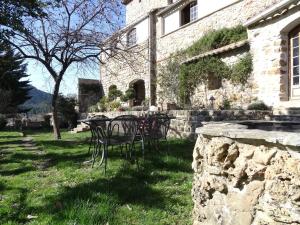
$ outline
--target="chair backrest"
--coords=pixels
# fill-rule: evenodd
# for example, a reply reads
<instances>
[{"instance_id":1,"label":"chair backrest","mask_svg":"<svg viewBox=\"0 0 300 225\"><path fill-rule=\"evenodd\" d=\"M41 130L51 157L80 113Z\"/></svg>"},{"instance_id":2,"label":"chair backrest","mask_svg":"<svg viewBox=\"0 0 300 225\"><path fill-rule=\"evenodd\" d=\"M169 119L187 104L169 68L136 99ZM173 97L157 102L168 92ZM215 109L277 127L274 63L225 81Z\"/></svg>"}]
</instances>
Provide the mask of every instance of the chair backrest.
<instances>
[{"instance_id":1,"label":"chair backrest","mask_svg":"<svg viewBox=\"0 0 300 225\"><path fill-rule=\"evenodd\" d=\"M166 114L158 113L149 116L149 124L148 126L150 137L156 139L166 139L167 137L168 131L170 127L170 119L168 115Z\"/></svg>"},{"instance_id":2,"label":"chair backrest","mask_svg":"<svg viewBox=\"0 0 300 225\"><path fill-rule=\"evenodd\" d=\"M120 138L125 141L129 141L129 142L133 141L137 133L139 121L137 117L133 115L124 115L116 117L109 122L108 127L108 137L111 138Z\"/></svg>"},{"instance_id":3,"label":"chair backrest","mask_svg":"<svg viewBox=\"0 0 300 225\"><path fill-rule=\"evenodd\" d=\"M106 139L108 135L107 134L107 123L110 121L106 119L110 119L106 116L102 115L97 115L99 116L95 116L89 119L91 119L91 120L89 124L92 135L92 136L96 137L100 140L102 140ZM106 120L102 120L100 119L104 119ZM97 120L98 118L99 120Z\"/></svg>"}]
</instances>

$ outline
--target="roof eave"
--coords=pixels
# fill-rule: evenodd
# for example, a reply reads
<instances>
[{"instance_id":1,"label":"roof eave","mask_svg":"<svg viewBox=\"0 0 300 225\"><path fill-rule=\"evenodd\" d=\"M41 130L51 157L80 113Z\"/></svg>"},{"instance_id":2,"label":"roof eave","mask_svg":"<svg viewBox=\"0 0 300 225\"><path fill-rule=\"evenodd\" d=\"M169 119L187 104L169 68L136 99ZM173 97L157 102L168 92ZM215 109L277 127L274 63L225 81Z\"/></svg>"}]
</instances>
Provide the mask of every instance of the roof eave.
<instances>
[{"instance_id":1,"label":"roof eave","mask_svg":"<svg viewBox=\"0 0 300 225\"><path fill-rule=\"evenodd\" d=\"M245 22L244 25L245 27L249 27L258 23L262 20L275 13L279 10L280 10L285 7L293 3L298 2L294 0L284 0L276 4L255 16ZM298 3L300 2L299 0Z\"/></svg>"}]
</instances>

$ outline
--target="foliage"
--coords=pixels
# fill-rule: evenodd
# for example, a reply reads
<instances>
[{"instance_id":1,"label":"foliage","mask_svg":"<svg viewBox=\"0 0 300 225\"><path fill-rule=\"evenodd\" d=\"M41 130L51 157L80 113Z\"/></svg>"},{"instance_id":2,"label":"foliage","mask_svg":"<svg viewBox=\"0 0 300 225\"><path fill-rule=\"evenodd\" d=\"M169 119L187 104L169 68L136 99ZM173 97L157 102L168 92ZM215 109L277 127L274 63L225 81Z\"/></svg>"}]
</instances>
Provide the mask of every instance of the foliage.
<instances>
[{"instance_id":1,"label":"foliage","mask_svg":"<svg viewBox=\"0 0 300 225\"><path fill-rule=\"evenodd\" d=\"M238 84L245 85L247 82L252 71L252 57L249 52L248 54L238 60L234 65L230 66L223 62L220 58L214 57L208 57L200 58L197 62L187 64L183 64L180 69L179 76L179 94L181 102L184 105L189 104L189 100L190 96L194 93L195 88L200 84L207 85L209 79L215 79L213 78L222 79L226 79L230 81L234 84Z\"/></svg>"},{"instance_id":2,"label":"foliage","mask_svg":"<svg viewBox=\"0 0 300 225\"><path fill-rule=\"evenodd\" d=\"M99 107L101 112L103 112L107 111L109 101L107 97L105 96L101 98L97 107L97 109L99 105Z\"/></svg>"},{"instance_id":3,"label":"foliage","mask_svg":"<svg viewBox=\"0 0 300 225\"><path fill-rule=\"evenodd\" d=\"M230 110L231 108L231 101L228 99L224 99L221 106L220 105L220 110Z\"/></svg>"},{"instance_id":4,"label":"foliage","mask_svg":"<svg viewBox=\"0 0 300 225\"><path fill-rule=\"evenodd\" d=\"M108 97L109 101L113 101L117 99L118 97L122 97L123 95L122 91L118 90L117 86L115 85L111 85L109 88Z\"/></svg>"},{"instance_id":5,"label":"foliage","mask_svg":"<svg viewBox=\"0 0 300 225\"><path fill-rule=\"evenodd\" d=\"M160 66L158 78L159 94L160 97L165 100L178 102L179 79L179 75L180 65L182 58L180 54L176 54L176 55L170 57L164 65Z\"/></svg>"},{"instance_id":6,"label":"foliage","mask_svg":"<svg viewBox=\"0 0 300 225\"><path fill-rule=\"evenodd\" d=\"M225 28L218 30L214 30L210 31L197 41L191 46L184 51L190 56L194 56L211 50L216 49L235 42L247 39L247 31L245 27L241 25L231 28Z\"/></svg>"},{"instance_id":7,"label":"foliage","mask_svg":"<svg viewBox=\"0 0 300 225\"><path fill-rule=\"evenodd\" d=\"M25 112L29 110L25 108L22 108L22 104L31 98L29 96L29 92L31 88L28 80L25 79L29 76L26 73L26 65L19 54L15 54L12 49L10 45L5 44L2 42L0 42L0 92L1 98L6 98L1 101L2 106L0 106L0 113L5 114L12 113Z\"/></svg>"},{"instance_id":8,"label":"foliage","mask_svg":"<svg viewBox=\"0 0 300 225\"><path fill-rule=\"evenodd\" d=\"M136 94L134 88L131 87L126 90L124 95L122 97L121 95L121 100L124 102L126 102L130 100L133 100L134 99Z\"/></svg>"},{"instance_id":9,"label":"foliage","mask_svg":"<svg viewBox=\"0 0 300 225\"><path fill-rule=\"evenodd\" d=\"M196 63L184 64L181 66L179 74L179 92L181 103L185 104L189 104L189 97L193 94L196 87L200 84L207 85L209 77L212 76L220 79L224 78L228 78L230 71L229 67L220 59L215 57L205 57L199 59Z\"/></svg>"},{"instance_id":10,"label":"foliage","mask_svg":"<svg viewBox=\"0 0 300 225\"><path fill-rule=\"evenodd\" d=\"M5 154L1 155L0 182L1 191L0 218L0 224L23 224L26 220L26 224L82 224L87 225L108 224L112 225L131 224L141 224L145 225L156 224L192 224L191 215L193 204L190 192L192 185L193 173L190 165L192 160L193 143L185 140L171 140L169 144L172 150L168 155L164 154L167 147L163 143L160 147L162 151L146 151L145 160L141 160L141 154L138 150L140 168L126 160L121 156L119 148L109 149L107 175L103 174L103 168L98 165L93 167L87 162L91 160L91 155L87 154L88 144L87 140L90 136L90 131L77 134L72 134L63 131L62 136L64 140L58 141L51 140L52 136L50 132L28 131L28 135L33 136L35 144L39 147L39 151L27 150L17 144L21 142L20 134L16 132L1 132L0 145L6 149ZM27 215L37 216L29 221Z\"/></svg>"},{"instance_id":11,"label":"foliage","mask_svg":"<svg viewBox=\"0 0 300 225\"><path fill-rule=\"evenodd\" d=\"M82 83L79 88L81 89L82 93L87 94L91 92L94 93L101 93L102 89L101 85L99 84L101 83L97 84L93 83L89 84Z\"/></svg>"},{"instance_id":12,"label":"foliage","mask_svg":"<svg viewBox=\"0 0 300 225\"><path fill-rule=\"evenodd\" d=\"M58 110L61 115L68 125L68 128L73 128L77 126L77 120L78 116L76 111L75 109L76 103L76 99L73 97L65 97L61 95L60 94L58 101Z\"/></svg>"},{"instance_id":13,"label":"foliage","mask_svg":"<svg viewBox=\"0 0 300 225\"><path fill-rule=\"evenodd\" d=\"M230 80L235 84L240 84L245 85L247 82L249 78L249 76L252 72L253 68L252 59L252 57L250 53L247 53L245 56L240 59L239 60L238 62L233 65L231 71L230 76Z\"/></svg>"},{"instance_id":14,"label":"foliage","mask_svg":"<svg viewBox=\"0 0 300 225\"><path fill-rule=\"evenodd\" d=\"M258 102L254 102L250 104L247 108L249 110L270 110L270 107L266 105L263 101L256 101Z\"/></svg>"},{"instance_id":15,"label":"foliage","mask_svg":"<svg viewBox=\"0 0 300 225\"><path fill-rule=\"evenodd\" d=\"M111 101L113 102L109 102L108 107L107 106L108 111L115 111L121 107L121 103L118 101Z\"/></svg>"},{"instance_id":16,"label":"foliage","mask_svg":"<svg viewBox=\"0 0 300 225\"><path fill-rule=\"evenodd\" d=\"M2 130L6 127L7 121L5 116L1 114L0 115L0 130Z\"/></svg>"},{"instance_id":17,"label":"foliage","mask_svg":"<svg viewBox=\"0 0 300 225\"><path fill-rule=\"evenodd\" d=\"M43 116L44 120L42 123L42 126L45 128L50 128L51 127L50 124L51 119L51 115L45 115Z\"/></svg>"}]
</instances>

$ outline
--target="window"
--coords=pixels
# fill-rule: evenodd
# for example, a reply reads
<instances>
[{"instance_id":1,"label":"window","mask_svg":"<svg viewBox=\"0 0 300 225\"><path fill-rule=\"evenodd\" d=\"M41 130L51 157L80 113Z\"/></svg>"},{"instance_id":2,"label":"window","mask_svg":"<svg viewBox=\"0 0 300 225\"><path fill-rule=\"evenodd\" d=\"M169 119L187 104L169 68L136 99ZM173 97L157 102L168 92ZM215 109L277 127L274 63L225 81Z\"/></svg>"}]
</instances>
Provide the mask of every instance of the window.
<instances>
[{"instance_id":1,"label":"window","mask_svg":"<svg viewBox=\"0 0 300 225\"><path fill-rule=\"evenodd\" d=\"M291 55L291 67L290 69L291 73L291 77L292 85L295 86L299 86L300 82L300 78L299 68L300 64L299 57L300 53L299 49L300 35L300 26L298 26L291 32L290 37Z\"/></svg>"},{"instance_id":2,"label":"window","mask_svg":"<svg viewBox=\"0 0 300 225\"><path fill-rule=\"evenodd\" d=\"M133 46L137 43L137 39L136 30L135 28L133 29L132 30L128 32L127 37L127 46L129 47Z\"/></svg>"},{"instance_id":3,"label":"window","mask_svg":"<svg viewBox=\"0 0 300 225\"><path fill-rule=\"evenodd\" d=\"M198 17L198 8L197 1L193 1L184 8L181 12L181 26L185 25L186 24L196 20Z\"/></svg>"},{"instance_id":4,"label":"window","mask_svg":"<svg viewBox=\"0 0 300 225\"><path fill-rule=\"evenodd\" d=\"M208 84L207 86L208 90L216 90L222 87L222 80L218 77L212 74L210 74L210 76L208 78Z\"/></svg>"}]
</instances>

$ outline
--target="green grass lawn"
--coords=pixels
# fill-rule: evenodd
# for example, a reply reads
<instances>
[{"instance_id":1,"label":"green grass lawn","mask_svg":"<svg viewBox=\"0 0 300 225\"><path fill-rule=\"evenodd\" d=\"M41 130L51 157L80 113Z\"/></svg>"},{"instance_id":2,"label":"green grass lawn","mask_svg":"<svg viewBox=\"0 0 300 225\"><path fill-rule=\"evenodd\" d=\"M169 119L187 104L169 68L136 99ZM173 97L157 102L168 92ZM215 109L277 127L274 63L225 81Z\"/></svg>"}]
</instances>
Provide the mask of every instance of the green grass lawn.
<instances>
[{"instance_id":1,"label":"green grass lawn","mask_svg":"<svg viewBox=\"0 0 300 225\"><path fill-rule=\"evenodd\" d=\"M105 176L103 167L96 166L92 168L90 164L85 162L91 158L87 151L88 145L86 140L89 136L89 132L73 135L63 131L62 135L63 141L52 141L52 133L46 132L30 132L29 136L33 137L40 150L32 149L25 149L22 145L22 138L18 132L0 132L0 224L52 224L75 225L102 224L106 225L147 224L159 225L164 224L191 224L192 200L191 196L192 178L192 172L191 167L193 143L182 140L171 140L170 145L170 152L167 156L164 150L166 146L161 146L161 151L148 151L143 162L141 158L139 167L122 158L118 149L112 149L109 156L107 173Z\"/></svg>"}]
</instances>

